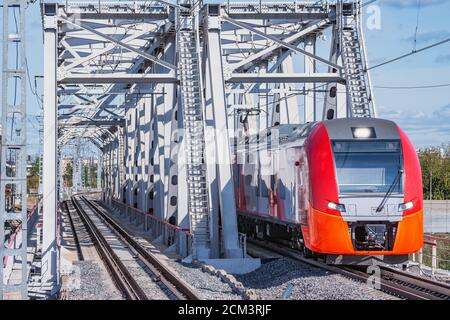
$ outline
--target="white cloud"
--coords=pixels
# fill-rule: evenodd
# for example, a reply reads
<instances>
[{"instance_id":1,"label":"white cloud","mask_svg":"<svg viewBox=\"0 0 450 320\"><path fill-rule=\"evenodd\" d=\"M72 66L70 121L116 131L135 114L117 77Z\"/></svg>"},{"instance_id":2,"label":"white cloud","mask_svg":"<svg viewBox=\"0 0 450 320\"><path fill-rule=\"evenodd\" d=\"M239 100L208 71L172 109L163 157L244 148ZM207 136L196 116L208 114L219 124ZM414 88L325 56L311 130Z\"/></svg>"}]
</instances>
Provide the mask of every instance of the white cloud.
<instances>
[{"instance_id":1,"label":"white cloud","mask_svg":"<svg viewBox=\"0 0 450 320\"><path fill-rule=\"evenodd\" d=\"M416 147L422 147L434 145L439 145L442 143L450 143L450 104L440 108L432 113L427 113L423 111L412 111L390 110L384 107L379 107L379 117L395 121L408 135L414 143Z\"/></svg>"}]
</instances>

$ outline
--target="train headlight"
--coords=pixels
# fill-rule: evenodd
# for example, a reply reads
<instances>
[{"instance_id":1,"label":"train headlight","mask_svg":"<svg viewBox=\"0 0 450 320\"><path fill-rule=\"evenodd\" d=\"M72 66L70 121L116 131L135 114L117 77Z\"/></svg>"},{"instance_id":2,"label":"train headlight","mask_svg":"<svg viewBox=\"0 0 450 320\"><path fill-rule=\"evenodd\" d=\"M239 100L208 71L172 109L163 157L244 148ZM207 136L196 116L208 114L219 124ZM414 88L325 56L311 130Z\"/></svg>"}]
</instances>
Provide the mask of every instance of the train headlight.
<instances>
[{"instance_id":1,"label":"train headlight","mask_svg":"<svg viewBox=\"0 0 450 320\"><path fill-rule=\"evenodd\" d=\"M333 202L329 202L328 204L328 208L339 211L340 212L346 212L346 209L344 204L338 204Z\"/></svg>"},{"instance_id":2,"label":"train headlight","mask_svg":"<svg viewBox=\"0 0 450 320\"><path fill-rule=\"evenodd\" d=\"M413 208L413 202L408 202L400 204L399 203L398 210L400 212L405 211L410 209Z\"/></svg>"},{"instance_id":3,"label":"train headlight","mask_svg":"<svg viewBox=\"0 0 450 320\"><path fill-rule=\"evenodd\" d=\"M372 138L376 138L375 129L372 127L352 127L351 130L352 128L353 137L359 139L365 139Z\"/></svg>"}]
</instances>

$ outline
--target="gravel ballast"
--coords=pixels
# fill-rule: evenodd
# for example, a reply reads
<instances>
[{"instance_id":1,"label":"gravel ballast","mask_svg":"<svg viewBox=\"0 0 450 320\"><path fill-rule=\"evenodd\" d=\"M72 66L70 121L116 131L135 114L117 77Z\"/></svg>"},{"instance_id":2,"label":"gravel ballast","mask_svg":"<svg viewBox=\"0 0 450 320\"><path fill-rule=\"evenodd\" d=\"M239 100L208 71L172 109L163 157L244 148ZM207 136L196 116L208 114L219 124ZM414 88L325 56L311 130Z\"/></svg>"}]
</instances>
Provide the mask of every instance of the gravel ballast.
<instances>
[{"instance_id":1,"label":"gravel ballast","mask_svg":"<svg viewBox=\"0 0 450 320\"><path fill-rule=\"evenodd\" d=\"M200 295L202 300L240 300L243 298L234 292L228 284L224 282L218 277L204 272L199 268L191 264L171 260L169 264L185 281L197 289Z\"/></svg>"},{"instance_id":2,"label":"gravel ballast","mask_svg":"<svg viewBox=\"0 0 450 320\"><path fill-rule=\"evenodd\" d=\"M109 279L105 279L105 275L101 268L96 262L86 261L80 261L82 262L77 262L73 265L72 272L67 277L67 285L64 294L64 299L69 300L122 300L123 298L119 291L113 286Z\"/></svg>"},{"instance_id":3,"label":"gravel ballast","mask_svg":"<svg viewBox=\"0 0 450 320\"><path fill-rule=\"evenodd\" d=\"M235 276L246 288L253 289L260 298L264 300L268 299L309 300L391 300L396 298L388 294L379 291L365 284L328 271L313 267L297 261L287 258L282 258L265 263L258 269L248 274Z\"/></svg>"}]
</instances>

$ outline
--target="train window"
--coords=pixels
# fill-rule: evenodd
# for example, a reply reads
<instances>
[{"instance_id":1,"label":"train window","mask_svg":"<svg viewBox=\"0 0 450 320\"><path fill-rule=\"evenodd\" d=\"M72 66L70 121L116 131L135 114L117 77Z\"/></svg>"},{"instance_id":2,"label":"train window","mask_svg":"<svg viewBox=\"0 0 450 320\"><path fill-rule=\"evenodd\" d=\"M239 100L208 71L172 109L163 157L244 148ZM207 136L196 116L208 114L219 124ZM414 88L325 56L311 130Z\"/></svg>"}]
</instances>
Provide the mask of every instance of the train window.
<instances>
[{"instance_id":1,"label":"train window","mask_svg":"<svg viewBox=\"0 0 450 320\"><path fill-rule=\"evenodd\" d=\"M268 198L269 195L267 186L264 180L265 179L261 179L260 183L261 189L261 197Z\"/></svg>"},{"instance_id":2,"label":"train window","mask_svg":"<svg viewBox=\"0 0 450 320\"><path fill-rule=\"evenodd\" d=\"M402 180L397 178L403 164L401 150L399 141L378 141L374 142L338 141L333 141L333 147L337 177L340 193L386 193L392 185L393 192L400 193L403 191Z\"/></svg>"},{"instance_id":3,"label":"train window","mask_svg":"<svg viewBox=\"0 0 450 320\"><path fill-rule=\"evenodd\" d=\"M278 186L278 191L280 199L285 200L286 198L286 187L280 182Z\"/></svg>"},{"instance_id":4,"label":"train window","mask_svg":"<svg viewBox=\"0 0 450 320\"><path fill-rule=\"evenodd\" d=\"M252 179L252 175L246 175L245 178L245 185L250 186L253 178Z\"/></svg>"},{"instance_id":5,"label":"train window","mask_svg":"<svg viewBox=\"0 0 450 320\"><path fill-rule=\"evenodd\" d=\"M275 175L271 175L270 178L270 186L271 190L275 190L275 187L276 179Z\"/></svg>"}]
</instances>

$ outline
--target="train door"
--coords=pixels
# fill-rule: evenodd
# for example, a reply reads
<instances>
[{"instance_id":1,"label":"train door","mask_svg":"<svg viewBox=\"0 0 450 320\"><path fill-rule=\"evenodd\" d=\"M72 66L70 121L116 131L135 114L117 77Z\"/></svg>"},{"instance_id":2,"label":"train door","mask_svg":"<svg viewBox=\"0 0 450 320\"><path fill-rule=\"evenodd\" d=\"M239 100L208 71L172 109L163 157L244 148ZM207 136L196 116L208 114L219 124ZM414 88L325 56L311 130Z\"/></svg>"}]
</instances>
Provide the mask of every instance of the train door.
<instances>
[{"instance_id":1,"label":"train door","mask_svg":"<svg viewBox=\"0 0 450 320\"><path fill-rule=\"evenodd\" d=\"M308 194L309 190L308 186L309 182L307 161L304 153L303 148L298 161L296 164L296 180L297 190L296 194L297 200L296 202L298 210L298 219L302 225L308 225Z\"/></svg>"},{"instance_id":2,"label":"train door","mask_svg":"<svg viewBox=\"0 0 450 320\"><path fill-rule=\"evenodd\" d=\"M267 149L262 149L259 154L259 183L258 181L259 189L259 206L258 208L260 213L264 215L269 215L269 200L271 180L272 171L272 164L271 155Z\"/></svg>"}]
</instances>

